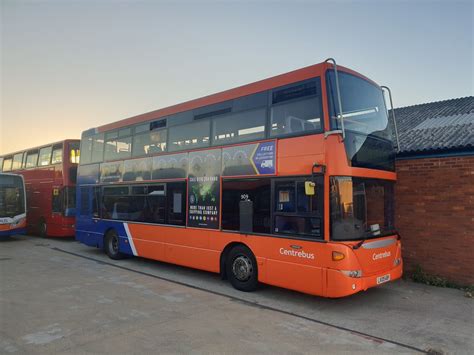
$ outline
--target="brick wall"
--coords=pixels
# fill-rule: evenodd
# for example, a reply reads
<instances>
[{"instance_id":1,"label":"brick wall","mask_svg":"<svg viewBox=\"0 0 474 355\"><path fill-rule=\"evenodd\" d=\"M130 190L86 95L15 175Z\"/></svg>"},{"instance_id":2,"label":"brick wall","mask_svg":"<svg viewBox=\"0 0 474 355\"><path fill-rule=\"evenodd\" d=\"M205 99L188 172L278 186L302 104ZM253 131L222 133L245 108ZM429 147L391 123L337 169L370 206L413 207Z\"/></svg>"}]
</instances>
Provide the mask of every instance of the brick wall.
<instances>
[{"instance_id":1,"label":"brick wall","mask_svg":"<svg viewBox=\"0 0 474 355\"><path fill-rule=\"evenodd\" d=\"M396 206L396 225L402 237L405 270L409 273L418 264L428 273L438 275L463 285L474 285L474 156L462 157L428 158L397 161L397 169L398 179L395 190Z\"/></svg>"}]
</instances>

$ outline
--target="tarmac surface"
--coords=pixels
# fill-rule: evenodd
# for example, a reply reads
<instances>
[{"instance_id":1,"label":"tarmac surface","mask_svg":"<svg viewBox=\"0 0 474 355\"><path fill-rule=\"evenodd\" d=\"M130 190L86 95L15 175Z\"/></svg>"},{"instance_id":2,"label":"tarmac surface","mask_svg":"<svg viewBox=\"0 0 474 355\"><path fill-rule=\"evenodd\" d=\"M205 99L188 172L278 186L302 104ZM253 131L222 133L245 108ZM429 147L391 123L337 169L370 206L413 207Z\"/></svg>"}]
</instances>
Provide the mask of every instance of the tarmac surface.
<instances>
[{"instance_id":1,"label":"tarmac surface","mask_svg":"<svg viewBox=\"0 0 474 355\"><path fill-rule=\"evenodd\" d=\"M422 352L474 354L474 300L464 297L463 291L432 287L401 280L342 299L326 299L263 285L254 293L244 293L234 289L218 275L139 258L133 258L117 261L111 260L100 250L82 245L71 239L45 239L29 236L16 236L0 241L0 353L136 353L181 353L185 354L230 353L258 354L263 353L418 353Z\"/></svg>"}]
</instances>

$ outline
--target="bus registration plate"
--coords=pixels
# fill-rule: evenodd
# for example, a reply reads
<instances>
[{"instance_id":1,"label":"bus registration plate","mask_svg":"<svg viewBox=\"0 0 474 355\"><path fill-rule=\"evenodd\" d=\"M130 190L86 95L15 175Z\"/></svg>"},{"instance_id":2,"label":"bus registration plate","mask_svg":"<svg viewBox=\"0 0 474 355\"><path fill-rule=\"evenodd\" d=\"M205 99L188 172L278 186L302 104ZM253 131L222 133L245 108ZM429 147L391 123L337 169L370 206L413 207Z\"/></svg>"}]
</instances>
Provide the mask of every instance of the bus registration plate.
<instances>
[{"instance_id":1,"label":"bus registration plate","mask_svg":"<svg viewBox=\"0 0 474 355\"><path fill-rule=\"evenodd\" d=\"M386 274L388 275L382 275L384 276L377 277L377 284L381 284L389 281L390 279L390 274Z\"/></svg>"}]
</instances>

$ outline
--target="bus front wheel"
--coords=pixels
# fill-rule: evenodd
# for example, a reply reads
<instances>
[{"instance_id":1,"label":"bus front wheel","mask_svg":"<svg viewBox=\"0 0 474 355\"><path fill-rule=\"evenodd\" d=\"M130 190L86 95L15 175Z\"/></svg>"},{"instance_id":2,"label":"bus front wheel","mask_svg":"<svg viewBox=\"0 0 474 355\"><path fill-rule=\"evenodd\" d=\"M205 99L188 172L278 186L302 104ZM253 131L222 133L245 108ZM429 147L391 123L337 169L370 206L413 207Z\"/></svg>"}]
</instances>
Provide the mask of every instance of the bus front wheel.
<instances>
[{"instance_id":1,"label":"bus front wheel","mask_svg":"<svg viewBox=\"0 0 474 355\"><path fill-rule=\"evenodd\" d=\"M115 230L111 230L106 233L104 247L106 254L112 259L117 260L122 259L126 256L125 255L119 251L119 237L116 231Z\"/></svg>"},{"instance_id":2,"label":"bus front wheel","mask_svg":"<svg viewBox=\"0 0 474 355\"><path fill-rule=\"evenodd\" d=\"M226 273L229 280L233 287L239 290L246 292L254 291L258 285L258 272L256 259L250 249L242 245L238 245L229 252L226 264Z\"/></svg>"}]
</instances>

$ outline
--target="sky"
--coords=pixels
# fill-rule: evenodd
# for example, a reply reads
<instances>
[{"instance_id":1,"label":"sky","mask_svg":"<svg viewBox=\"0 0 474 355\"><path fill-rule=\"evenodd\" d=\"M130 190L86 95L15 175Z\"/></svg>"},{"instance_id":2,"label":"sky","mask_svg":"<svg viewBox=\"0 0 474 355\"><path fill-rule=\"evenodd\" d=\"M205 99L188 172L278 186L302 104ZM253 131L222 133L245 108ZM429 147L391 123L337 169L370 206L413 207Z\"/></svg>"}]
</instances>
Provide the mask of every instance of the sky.
<instances>
[{"instance_id":1,"label":"sky","mask_svg":"<svg viewBox=\"0 0 474 355\"><path fill-rule=\"evenodd\" d=\"M334 57L338 63L362 73L376 82L391 87L396 107L474 95L473 1L197 1L29 0L0 0L1 24L1 76L0 155L68 138L79 138L83 130L259 80L324 61L327 57Z\"/></svg>"}]
</instances>

